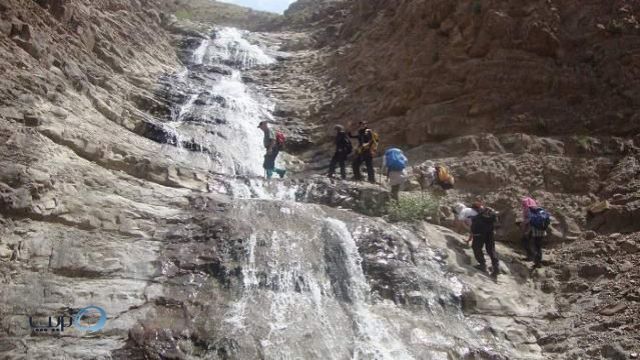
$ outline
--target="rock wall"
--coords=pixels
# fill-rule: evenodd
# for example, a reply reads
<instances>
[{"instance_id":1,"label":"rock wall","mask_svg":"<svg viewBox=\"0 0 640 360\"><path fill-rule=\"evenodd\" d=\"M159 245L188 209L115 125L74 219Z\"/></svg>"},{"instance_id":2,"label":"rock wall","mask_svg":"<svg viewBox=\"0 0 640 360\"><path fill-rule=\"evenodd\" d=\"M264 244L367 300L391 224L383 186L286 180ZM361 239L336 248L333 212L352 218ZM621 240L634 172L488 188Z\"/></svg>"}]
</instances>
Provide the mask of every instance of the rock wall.
<instances>
[{"instance_id":1,"label":"rock wall","mask_svg":"<svg viewBox=\"0 0 640 360\"><path fill-rule=\"evenodd\" d=\"M206 188L206 184L170 156L158 156L163 145L139 135L171 109L152 95L161 88L158 83L163 74L179 71L180 65L170 34L161 27L168 24L156 1L33 1L0 1L0 224L0 358L32 358L53 356L49 349L65 347L63 357L104 358L113 350L123 346L132 323L145 302L145 291L157 270L157 254L162 223L190 208L187 188ZM92 345L70 332L61 337L52 335L16 340L32 333L26 318L60 314L70 308L77 309L91 304L104 306L115 321L113 329Z\"/></svg>"},{"instance_id":2,"label":"rock wall","mask_svg":"<svg viewBox=\"0 0 640 360\"><path fill-rule=\"evenodd\" d=\"M608 232L640 230L630 219L639 206L636 196L639 169L631 159L637 157L640 126L637 101L639 68L637 45L640 40L640 25L637 21L638 4L631 1L579 3L575 1L439 1L435 0L297 2L285 14L292 28L300 27L299 19L305 19L316 46L331 54L325 68L336 96L334 101L323 104L311 117L324 131L337 123L353 125L364 118L381 134L381 147L395 145L410 150L412 164L417 165L428 159L448 163L457 178L459 192L449 198L464 199L482 196L505 213L509 222L502 239L517 241L517 230L512 222L518 212L517 198L532 193L567 221L559 219L557 237L565 240L574 238L578 229L587 227ZM595 201L608 199L617 208L593 219L585 217L587 207ZM323 132L316 140L320 145L330 139Z\"/></svg>"},{"instance_id":3,"label":"rock wall","mask_svg":"<svg viewBox=\"0 0 640 360\"><path fill-rule=\"evenodd\" d=\"M436 140L481 132L523 132L543 135L572 134L630 135L640 131L640 120L637 113L639 56L636 49L640 40L640 28L636 18L638 3L631 1L599 2L556 1L435 1L402 0L394 1L363 1L350 1L350 11L336 36L336 41L347 45L336 57L332 69L353 94L341 104L339 116L348 119L366 118L384 132L389 142L413 146ZM399 122L406 124L401 129L393 125Z\"/></svg>"}]
</instances>

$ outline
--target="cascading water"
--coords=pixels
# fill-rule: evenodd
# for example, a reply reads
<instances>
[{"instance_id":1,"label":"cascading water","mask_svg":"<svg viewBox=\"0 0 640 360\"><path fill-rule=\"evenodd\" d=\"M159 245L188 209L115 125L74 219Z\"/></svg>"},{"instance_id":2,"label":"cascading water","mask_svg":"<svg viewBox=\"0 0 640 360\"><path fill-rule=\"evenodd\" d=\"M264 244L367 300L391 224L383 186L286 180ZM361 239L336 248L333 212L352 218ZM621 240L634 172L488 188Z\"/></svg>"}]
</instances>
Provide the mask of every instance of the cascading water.
<instances>
[{"instance_id":1,"label":"cascading water","mask_svg":"<svg viewBox=\"0 0 640 360\"><path fill-rule=\"evenodd\" d=\"M200 315L194 326L198 344L207 343L205 354L187 353L193 357L255 359L452 359L486 345L465 321L460 309L461 284L441 269L437 255L427 250L424 242L408 231L388 225L384 221L360 217L347 212L294 202L296 189L277 179L269 184L262 180L262 132L255 126L262 120L270 120L273 106L269 99L243 82L242 71L272 64L276 61L258 46L249 42L242 31L230 28L218 28L212 40L204 40L194 53L188 72L180 75L176 80L187 93L183 105L177 106L171 126L179 140L196 142L209 152L187 152L181 149L192 163L202 162L224 179L209 187L212 191L227 194L235 200L227 216L248 232L246 236L238 235L237 243L225 239L220 245L220 261L214 266L221 285L202 282L189 296L193 309L200 309ZM373 276L378 278L375 287L371 284Z\"/></svg>"}]
</instances>

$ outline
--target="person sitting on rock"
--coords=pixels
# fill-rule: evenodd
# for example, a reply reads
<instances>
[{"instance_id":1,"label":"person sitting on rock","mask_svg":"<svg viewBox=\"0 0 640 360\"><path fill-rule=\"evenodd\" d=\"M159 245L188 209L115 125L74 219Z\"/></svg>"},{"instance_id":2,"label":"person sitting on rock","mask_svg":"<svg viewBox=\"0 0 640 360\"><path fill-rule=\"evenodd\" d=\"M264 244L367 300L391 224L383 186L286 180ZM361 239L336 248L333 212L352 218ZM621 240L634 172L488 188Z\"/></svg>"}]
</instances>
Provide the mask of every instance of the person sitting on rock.
<instances>
[{"instance_id":1,"label":"person sitting on rock","mask_svg":"<svg viewBox=\"0 0 640 360\"><path fill-rule=\"evenodd\" d=\"M377 144L373 131L368 127L366 122L362 121L359 124L359 130L357 135L353 135L349 132L349 137L358 139L359 144L353 164L354 180L357 181L361 181L362 177L360 169L363 163L365 163L367 169L368 181L371 183L375 183L375 173L373 165L373 158L375 147Z\"/></svg>"},{"instance_id":2,"label":"person sitting on rock","mask_svg":"<svg viewBox=\"0 0 640 360\"><path fill-rule=\"evenodd\" d=\"M348 135L345 131L343 126L337 124L334 128L336 132L335 142L336 148L333 158L331 160L329 167L329 172L328 174L329 178L333 178L337 165L341 166L340 167L341 178L346 180L346 161L349 155L353 149L351 141Z\"/></svg>"},{"instance_id":3,"label":"person sitting on rock","mask_svg":"<svg viewBox=\"0 0 640 360\"><path fill-rule=\"evenodd\" d=\"M456 224L459 224L465 231L469 231L469 235L467 240L467 244L471 242L473 238L470 231L472 220L472 218L479 214L475 210L461 203L457 203L452 209L455 219Z\"/></svg>"},{"instance_id":4,"label":"person sitting on rock","mask_svg":"<svg viewBox=\"0 0 640 360\"><path fill-rule=\"evenodd\" d=\"M482 249L484 247L492 262L492 277L496 278L499 273L499 261L496 253L495 246L494 229L498 219L498 215L496 211L488 207L485 207L481 200L476 200L471 207L478 214L471 218L472 247L474 256L478 263L477 268L483 272L487 272L486 261Z\"/></svg>"},{"instance_id":5,"label":"person sitting on rock","mask_svg":"<svg viewBox=\"0 0 640 360\"><path fill-rule=\"evenodd\" d=\"M275 168L275 162L277 157L281 149L281 145L277 140L276 133L273 129L269 128L267 121L261 121L258 126L264 133L263 144L266 150L266 154L264 156L263 168L265 169L267 179L271 178L275 171L281 178L285 176L286 170Z\"/></svg>"}]
</instances>

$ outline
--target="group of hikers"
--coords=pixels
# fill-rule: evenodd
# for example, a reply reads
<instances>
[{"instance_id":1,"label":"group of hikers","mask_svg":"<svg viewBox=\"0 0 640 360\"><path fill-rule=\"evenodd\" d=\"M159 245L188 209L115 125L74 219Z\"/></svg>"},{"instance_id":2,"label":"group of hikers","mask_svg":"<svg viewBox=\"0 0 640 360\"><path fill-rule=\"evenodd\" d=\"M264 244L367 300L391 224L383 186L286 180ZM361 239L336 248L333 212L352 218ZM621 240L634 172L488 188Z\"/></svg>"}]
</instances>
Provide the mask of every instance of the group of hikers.
<instances>
[{"instance_id":1,"label":"group of hikers","mask_svg":"<svg viewBox=\"0 0 640 360\"><path fill-rule=\"evenodd\" d=\"M469 208L460 202L452 208L457 221L463 225L470 233L467 243L471 242L471 246L480 271L487 272L487 268L483 250L483 246L492 263L491 275L496 278L499 273L499 262L495 247L495 227L498 222L498 212L487 206L480 200L475 200ZM525 261L533 261L535 269L542 265L542 244L551 222L550 214L544 208L540 207L532 197L525 197L521 199L522 217L517 221L522 233L522 245L526 255Z\"/></svg>"},{"instance_id":2,"label":"group of hikers","mask_svg":"<svg viewBox=\"0 0 640 360\"><path fill-rule=\"evenodd\" d=\"M469 206L460 203L453 207L453 212L456 219L470 233L467 243L471 242L471 246L480 271L488 272L483 247L492 262L491 275L496 278L499 273L499 262L495 247L495 228L498 221L498 212L484 205L483 201L477 199ZM366 122L360 121L358 127L358 132L354 135L346 131L342 125L335 125L335 152L330 162L328 176L333 179L338 166L342 180L347 178L346 162L354 150L350 139L357 139L358 143L352 162L354 181L362 181L361 167L365 165L367 173L367 180L371 183L375 183L375 172L373 160L377 153L379 141L379 135L369 128ZM518 221L522 234L522 245L527 256L526 261L534 261L534 268L540 267L542 262L542 243L547 234L547 230L550 224L550 215L545 209L539 206L533 198L527 196L521 200L522 210L522 219ZM383 157L383 167L391 187L391 197L398 202L400 188L407 179L405 172L408 160L401 150L393 147L386 150ZM275 167L275 160L285 143L285 136L281 132L272 130L266 121L262 121L258 126L264 133L264 145L266 152L263 166L269 179L275 173L284 178L286 171ZM453 187L455 180L444 165L435 165L421 173L420 185L439 185L442 189L447 190ZM431 181L426 181L427 176Z\"/></svg>"}]
</instances>

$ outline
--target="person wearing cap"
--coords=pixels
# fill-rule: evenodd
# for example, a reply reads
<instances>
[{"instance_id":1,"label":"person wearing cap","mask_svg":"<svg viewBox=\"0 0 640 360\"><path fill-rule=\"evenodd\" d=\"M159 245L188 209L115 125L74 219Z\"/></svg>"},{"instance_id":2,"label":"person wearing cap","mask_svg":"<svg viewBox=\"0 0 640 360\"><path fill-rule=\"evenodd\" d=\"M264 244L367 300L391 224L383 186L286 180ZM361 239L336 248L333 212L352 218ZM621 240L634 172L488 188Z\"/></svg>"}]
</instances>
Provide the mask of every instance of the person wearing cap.
<instances>
[{"instance_id":1,"label":"person wearing cap","mask_svg":"<svg viewBox=\"0 0 640 360\"><path fill-rule=\"evenodd\" d=\"M336 132L336 136L335 141L336 149L333 157L331 160L329 167L329 172L328 174L329 178L333 178L337 165L341 166L340 167L341 178L346 180L346 161L348 156L353 150L351 142L348 135L345 131L343 126L337 124L334 128Z\"/></svg>"},{"instance_id":2,"label":"person wearing cap","mask_svg":"<svg viewBox=\"0 0 640 360\"><path fill-rule=\"evenodd\" d=\"M477 268L483 272L487 272L485 257L481 248L485 247L487 254L490 258L492 263L492 270L491 274L494 278L498 276L499 272L499 262L495 248L494 229L498 219L496 211L490 208L485 206L481 200L476 200L471 207L478 215L471 217L472 248L478 264Z\"/></svg>"},{"instance_id":3,"label":"person wearing cap","mask_svg":"<svg viewBox=\"0 0 640 360\"><path fill-rule=\"evenodd\" d=\"M365 121L359 121L359 129L357 135L353 135L349 132L349 137L358 139L359 144L353 164L354 180L357 181L362 181L362 176L360 170L363 163L366 164L368 181L371 183L375 183L375 171L373 165L373 155L370 148L373 140L373 133Z\"/></svg>"},{"instance_id":4,"label":"person wearing cap","mask_svg":"<svg viewBox=\"0 0 640 360\"><path fill-rule=\"evenodd\" d=\"M263 144L266 150L266 153L264 157L263 167L266 172L266 176L269 180L275 171L282 179L287 171L283 169L279 169L275 167L275 161L281 149L276 139L276 135L274 130L270 128L267 121L261 121L258 126L264 133Z\"/></svg>"}]
</instances>

